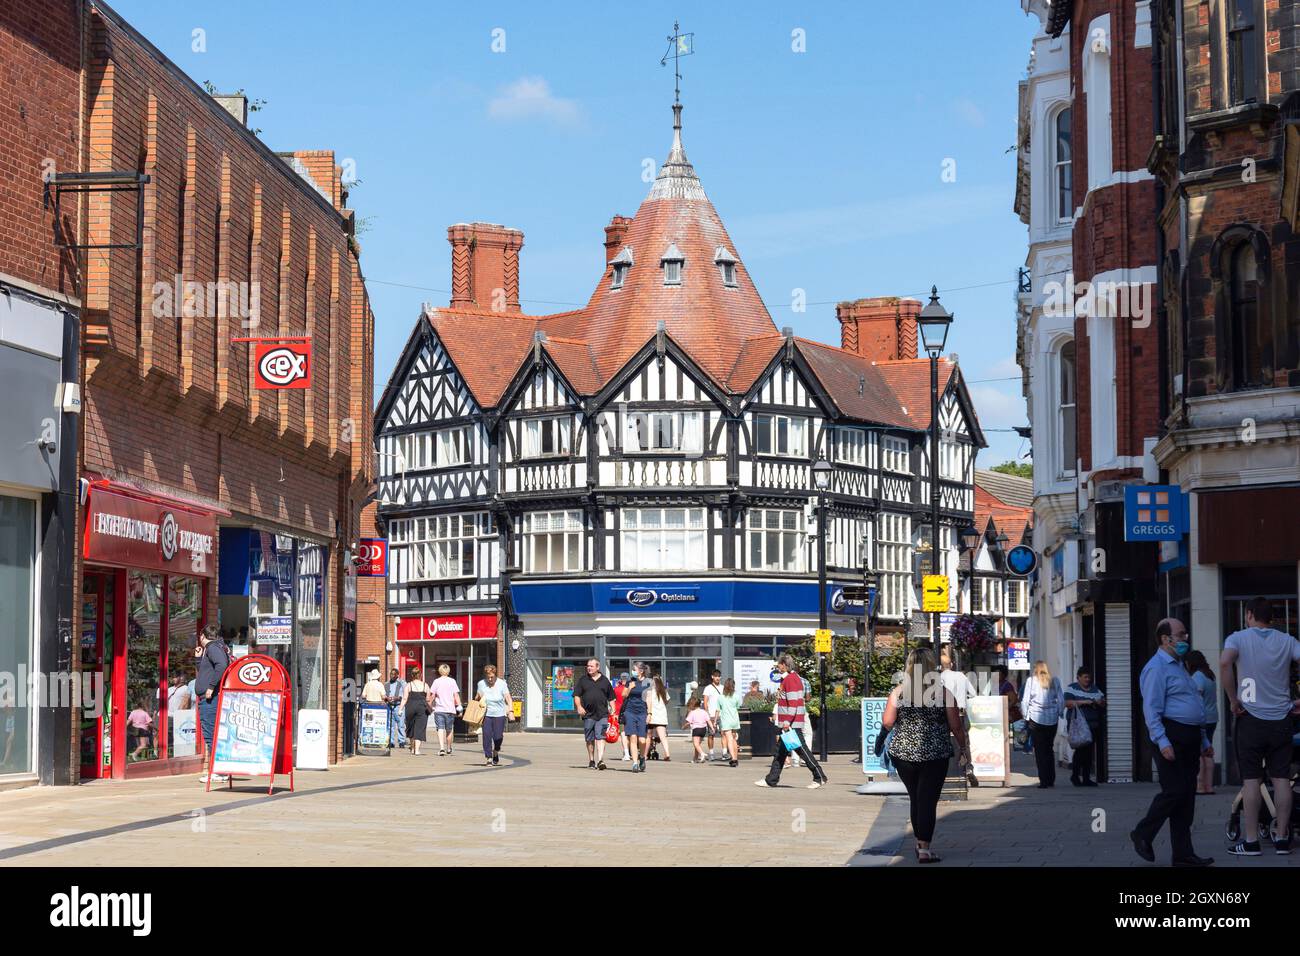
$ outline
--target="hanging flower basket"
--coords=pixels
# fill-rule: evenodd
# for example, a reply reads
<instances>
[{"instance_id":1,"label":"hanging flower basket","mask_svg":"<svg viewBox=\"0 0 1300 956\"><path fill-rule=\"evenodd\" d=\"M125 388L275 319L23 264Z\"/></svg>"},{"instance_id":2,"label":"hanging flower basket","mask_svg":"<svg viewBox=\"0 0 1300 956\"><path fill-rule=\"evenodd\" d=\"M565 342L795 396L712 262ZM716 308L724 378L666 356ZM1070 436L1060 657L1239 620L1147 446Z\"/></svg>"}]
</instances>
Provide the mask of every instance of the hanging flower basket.
<instances>
[{"instance_id":1,"label":"hanging flower basket","mask_svg":"<svg viewBox=\"0 0 1300 956\"><path fill-rule=\"evenodd\" d=\"M950 626L950 643L956 649L963 652L978 653L988 652L994 649L997 637L995 625L991 619L973 615L960 615Z\"/></svg>"}]
</instances>

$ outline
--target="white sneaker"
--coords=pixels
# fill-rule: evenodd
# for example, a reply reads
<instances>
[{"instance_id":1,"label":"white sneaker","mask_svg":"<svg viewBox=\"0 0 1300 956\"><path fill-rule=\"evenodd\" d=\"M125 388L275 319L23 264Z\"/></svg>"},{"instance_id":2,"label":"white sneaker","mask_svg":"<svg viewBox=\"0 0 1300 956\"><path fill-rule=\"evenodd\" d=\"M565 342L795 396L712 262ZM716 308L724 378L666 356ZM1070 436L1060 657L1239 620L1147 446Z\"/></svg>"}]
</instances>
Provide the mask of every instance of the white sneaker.
<instances>
[{"instance_id":1,"label":"white sneaker","mask_svg":"<svg viewBox=\"0 0 1300 956\"><path fill-rule=\"evenodd\" d=\"M714 758L713 752L706 752L704 757L704 761L711 762Z\"/></svg>"},{"instance_id":2,"label":"white sneaker","mask_svg":"<svg viewBox=\"0 0 1300 956\"><path fill-rule=\"evenodd\" d=\"M760 779L754 782L755 786L771 788L771 785L767 783L766 779Z\"/></svg>"},{"instance_id":3,"label":"white sneaker","mask_svg":"<svg viewBox=\"0 0 1300 956\"><path fill-rule=\"evenodd\" d=\"M625 762L630 762L632 758L629 753L624 753L621 760Z\"/></svg>"},{"instance_id":4,"label":"white sneaker","mask_svg":"<svg viewBox=\"0 0 1300 956\"><path fill-rule=\"evenodd\" d=\"M814 781L806 786L806 789L819 789L823 784L819 781Z\"/></svg>"}]
</instances>

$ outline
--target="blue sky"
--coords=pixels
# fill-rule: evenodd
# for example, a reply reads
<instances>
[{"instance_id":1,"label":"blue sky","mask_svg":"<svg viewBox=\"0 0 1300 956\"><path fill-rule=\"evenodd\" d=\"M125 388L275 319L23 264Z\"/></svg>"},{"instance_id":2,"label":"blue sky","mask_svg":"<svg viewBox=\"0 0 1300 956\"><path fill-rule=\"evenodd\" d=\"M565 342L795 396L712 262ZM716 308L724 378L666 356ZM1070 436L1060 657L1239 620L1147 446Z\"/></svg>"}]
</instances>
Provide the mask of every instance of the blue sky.
<instances>
[{"instance_id":1,"label":"blue sky","mask_svg":"<svg viewBox=\"0 0 1300 956\"><path fill-rule=\"evenodd\" d=\"M675 17L695 37L695 55L683 59L684 142L689 156L778 325L793 325L798 334L839 343L833 302L862 296L919 295L935 283L956 319L947 347L958 354L986 429L1025 422L1014 352L1014 276L1026 253L1026 229L1012 212L1017 82L1023 75L1035 23L1014 0L818 3L679 4L389 3L114 0L112 6L193 78L268 101L250 120L273 150L332 148L360 180L349 203L366 222L362 261L377 318L376 380L381 389L424 301L447 304L451 265L445 226L458 221L496 221L525 231L521 281L524 310L541 314L585 303L602 269L603 227L613 213L633 214L644 196L643 161L662 162L671 140L672 69L659 66ZM990 431L983 466L1025 455L1027 445L1013 433ZM792 311L792 290L806 290L807 311ZM195 29L204 30L205 52L192 50ZM794 30L803 30L805 52L792 50ZM948 159L955 160L955 182L941 178Z\"/></svg>"}]
</instances>

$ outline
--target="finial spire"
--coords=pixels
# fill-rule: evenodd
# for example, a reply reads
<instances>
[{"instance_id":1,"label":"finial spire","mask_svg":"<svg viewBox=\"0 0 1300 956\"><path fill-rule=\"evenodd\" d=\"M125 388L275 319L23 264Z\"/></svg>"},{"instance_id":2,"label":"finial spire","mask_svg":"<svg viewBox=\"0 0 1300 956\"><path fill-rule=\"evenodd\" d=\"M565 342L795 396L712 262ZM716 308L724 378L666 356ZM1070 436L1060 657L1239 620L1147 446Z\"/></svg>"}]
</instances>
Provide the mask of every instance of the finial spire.
<instances>
[{"instance_id":1,"label":"finial spire","mask_svg":"<svg viewBox=\"0 0 1300 956\"><path fill-rule=\"evenodd\" d=\"M681 34L679 23L674 21L674 33L667 38L670 44L670 48L661 60L661 65L666 65L669 54L672 54L674 61L675 85L675 95L674 99L675 109L679 117L680 105L680 57L693 54L693 33Z\"/></svg>"}]
</instances>

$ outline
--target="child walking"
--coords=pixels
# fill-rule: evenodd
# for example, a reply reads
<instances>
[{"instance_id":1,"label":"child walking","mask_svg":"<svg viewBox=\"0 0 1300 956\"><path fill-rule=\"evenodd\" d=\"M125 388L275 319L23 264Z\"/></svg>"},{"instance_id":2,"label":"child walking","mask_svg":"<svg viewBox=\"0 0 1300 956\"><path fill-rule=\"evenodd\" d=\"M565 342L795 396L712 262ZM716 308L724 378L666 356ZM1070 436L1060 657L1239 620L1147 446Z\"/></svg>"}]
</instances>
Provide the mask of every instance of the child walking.
<instances>
[{"instance_id":1,"label":"child walking","mask_svg":"<svg viewBox=\"0 0 1300 956\"><path fill-rule=\"evenodd\" d=\"M694 752L693 763L702 763L706 760L703 745L705 738L715 733L714 721L698 697L692 696L688 704L688 709L683 726L691 729Z\"/></svg>"}]
</instances>

